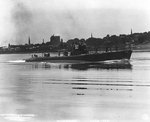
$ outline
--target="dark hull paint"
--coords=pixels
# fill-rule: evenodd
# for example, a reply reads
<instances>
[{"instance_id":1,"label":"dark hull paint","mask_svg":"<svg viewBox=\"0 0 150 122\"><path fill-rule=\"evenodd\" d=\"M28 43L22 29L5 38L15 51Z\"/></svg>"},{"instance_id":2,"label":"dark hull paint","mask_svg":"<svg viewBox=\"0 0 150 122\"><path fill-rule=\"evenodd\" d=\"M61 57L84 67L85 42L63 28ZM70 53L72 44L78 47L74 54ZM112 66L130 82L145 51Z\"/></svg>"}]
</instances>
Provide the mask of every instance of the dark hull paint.
<instances>
[{"instance_id":1,"label":"dark hull paint","mask_svg":"<svg viewBox=\"0 0 150 122\"><path fill-rule=\"evenodd\" d=\"M130 59L132 52L132 50L125 50L125 51L109 52L104 53L90 54L81 55L69 56L63 56L57 57L59 56L53 57L41 57L31 58L24 60L27 62L45 62L58 61L56 62L60 61L62 62L62 61L66 62L64 61L89 61L89 62L93 61L91 62L95 61L93 62L99 61L114 60L126 59Z\"/></svg>"}]
</instances>

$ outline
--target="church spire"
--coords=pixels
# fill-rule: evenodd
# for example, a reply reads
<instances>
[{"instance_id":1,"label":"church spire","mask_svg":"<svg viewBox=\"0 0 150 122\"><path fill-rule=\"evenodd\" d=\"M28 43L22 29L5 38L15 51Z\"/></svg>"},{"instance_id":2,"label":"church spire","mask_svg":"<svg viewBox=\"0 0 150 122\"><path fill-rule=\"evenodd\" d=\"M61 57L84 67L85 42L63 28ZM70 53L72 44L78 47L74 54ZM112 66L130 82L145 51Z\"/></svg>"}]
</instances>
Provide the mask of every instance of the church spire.
<instances>
[{"instance_id":1,"label":"church spire","mask_svg":"<svg viewBox=\"0 0 150 122\"><path fill-rule=\"evenodd\" d=\"M131 29L131 36L132 34L132 27Z\"/></svg>"},{"instance_id":2,"label":"church spire","mask_svg":"<svg viewBox=\"0 0 150 122\"><path fill-rule=\"evenodd\" d=\"M28 38L28 44L30 45L31 44L30 39L30 35Z\"/></svg>"},{"instance_id":3,"label":"church spire","mask_svg":"<svg viewBox=\"0 0 150 122\"><path fill-rule=\"evenodd\" d=\"M91 34L91 38L93 38L92 32Z\"/></svg>"}]
</instances>

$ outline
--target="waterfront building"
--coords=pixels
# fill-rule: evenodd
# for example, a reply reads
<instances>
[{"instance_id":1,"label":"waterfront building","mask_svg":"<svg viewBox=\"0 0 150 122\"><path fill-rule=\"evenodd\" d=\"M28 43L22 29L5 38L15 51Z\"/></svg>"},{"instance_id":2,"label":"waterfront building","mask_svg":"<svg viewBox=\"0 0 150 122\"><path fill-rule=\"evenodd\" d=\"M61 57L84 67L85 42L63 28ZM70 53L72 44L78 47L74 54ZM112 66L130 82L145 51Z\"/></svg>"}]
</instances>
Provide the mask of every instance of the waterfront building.
<instances>
[{"instance_id":1,"label":"waterfront building","mask_svg":"<svg viewBox=\"0 0 150 122\"><path fill-rule=\"evenodd\" d=\"M55 47L60 45L60 36L56 36L52 35L50 38L50 44Z\"/></svg>"}]
</instances>

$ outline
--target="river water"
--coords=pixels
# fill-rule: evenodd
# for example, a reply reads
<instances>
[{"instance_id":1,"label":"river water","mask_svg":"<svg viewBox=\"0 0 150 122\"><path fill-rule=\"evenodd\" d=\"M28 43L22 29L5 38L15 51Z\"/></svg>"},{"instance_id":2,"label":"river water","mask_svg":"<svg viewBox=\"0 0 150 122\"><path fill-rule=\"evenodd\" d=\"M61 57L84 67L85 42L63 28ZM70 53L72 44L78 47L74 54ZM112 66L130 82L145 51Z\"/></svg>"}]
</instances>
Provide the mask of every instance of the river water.
<instances>
[{"instance_id":1,"label":"river water","mask_svg":"<svg viewBox=\"0 0 150 122\"><path fill-rule=\"evenodd\" d=\"M133 52L130 62L124 61L115 61L103 62L92 64L84 64L50 63L33 63L25 62L22 60L31 56L31 54L6 54L0 55L0 122L24 121L27 122L44 122L56 120L79 120L84 121L91 120L108 121L106 122L117 121L150 121L150 52Z\"/></svg>"}]
</instances>

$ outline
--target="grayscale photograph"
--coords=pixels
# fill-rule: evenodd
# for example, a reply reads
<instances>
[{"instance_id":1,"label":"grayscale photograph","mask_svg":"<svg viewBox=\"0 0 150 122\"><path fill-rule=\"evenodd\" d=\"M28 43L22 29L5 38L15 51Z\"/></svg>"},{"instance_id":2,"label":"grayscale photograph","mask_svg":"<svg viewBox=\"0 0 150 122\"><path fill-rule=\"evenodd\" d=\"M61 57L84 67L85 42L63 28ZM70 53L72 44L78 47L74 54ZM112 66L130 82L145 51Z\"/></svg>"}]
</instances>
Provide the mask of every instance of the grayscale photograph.
<instances>
[{"instance_id":1,"label":"grayscale photograph","mask_svg":"<svg viewBox=\"0 0 150 122\"><path fill-rule=\"evenodd\" d=\"M149 122L150 120L150 0L0 0L0 122Z\"/></svg>"}]
</instances>

